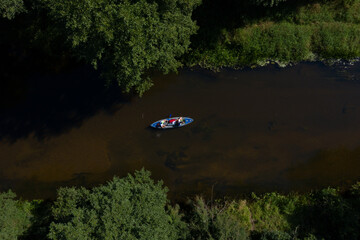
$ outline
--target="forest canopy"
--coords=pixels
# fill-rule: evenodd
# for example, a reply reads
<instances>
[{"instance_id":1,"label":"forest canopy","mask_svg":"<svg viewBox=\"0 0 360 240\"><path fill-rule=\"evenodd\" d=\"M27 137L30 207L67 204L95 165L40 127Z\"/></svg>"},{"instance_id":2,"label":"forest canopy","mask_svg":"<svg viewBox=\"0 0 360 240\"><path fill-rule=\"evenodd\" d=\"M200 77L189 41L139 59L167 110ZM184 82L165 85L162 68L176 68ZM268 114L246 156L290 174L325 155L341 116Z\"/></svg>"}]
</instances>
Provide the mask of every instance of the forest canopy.
<instances>
[{"instance_id":1,"label":"forest canopy","mask_svg":"<svg viewBox=\"0 0 360 240\"><path fill-rule=\"evenodd\" d=\"M50 226L49 238L54 240L59 239L71 239L75 240L82 239L175 239L180 235L181 227L180 221L175 220L180 217L166 210L167 200L166 192L168 188L164 188L161 181L156 183L150 178L150 172L143 170L135 172L134 176L130 175L122 179L115 177L105 185L88 190L84 188L63 188L59 189L57 198L52 209L54 220Z\"/></svg>"},{"instance_id":2,"label":"forest canopy","mask_svg":"<svg viewBox=\"0 0 360 240\"><path fill-rule=\"evenodd\" d=\"M192 12L198 1L176 0L139 0L135 1L125 0L118 1L106 0L90 0L70 1L46 0L45 4L50 10L50 14L57 22L73 48L77 56L84 59L96 68L100 68L107 81L115 81L128 92L134 87L140 95L152 85L150 78L146 77L147 72L153 69L159 70L165 73L176 70L181 64L176 58L186 52L190 43L190 36L196 32L196 24L191 18Z\"/></svg>"}]
</instances>

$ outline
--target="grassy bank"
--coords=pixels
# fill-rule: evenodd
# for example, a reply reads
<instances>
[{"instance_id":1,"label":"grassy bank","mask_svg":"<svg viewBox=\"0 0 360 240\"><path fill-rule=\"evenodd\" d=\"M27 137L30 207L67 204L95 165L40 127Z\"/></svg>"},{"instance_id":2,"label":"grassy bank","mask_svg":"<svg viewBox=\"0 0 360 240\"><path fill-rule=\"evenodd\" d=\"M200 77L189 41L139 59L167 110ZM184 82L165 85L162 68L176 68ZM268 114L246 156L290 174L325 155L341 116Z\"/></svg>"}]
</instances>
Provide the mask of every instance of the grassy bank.
<instances>
[{"instance_id":1,"label":"grassy bank","mask_svg":"<svg viewBox=\"0 0 360 240\"><path fill-rule=\"evenodd\" d=\"M337 59L353 59L360 56L360 0L337 0L333 1L318 1L310 3L288 2L268 10L264 7L260 10L256 8L248 11L258 11L258 19L244 12L234 13L231 21L235 22L236 16L241 20L228 26L218 23L214 23L213 29L202 30L200 25L199 35L194 39L191 52L186 57L186 62L191 66L196 65L211 68L257 65L263 65L269 60L275 61L281 64L292 62ZM221 19L221 14L217 17Z\"/></svg>"},{"instance_id":2,"label":"grassy bank","mask_svg":"<svg viewBox=\"0 0 360 240\"><path fill-rule=\"evenodd\" d=\"M13 193L9 192L0 194L0 239L7 239L225 239L271 239L275 240L312 239L360 239L360 182L345 191L329 188L301 195L297 194L282 195L274 192L257 196L253 194L246 199L208 201L198 197L176 206L168 200L166 195L167 189L161 182L153 182L148 171L142 170L121 179L116 177L111 181L103 185L91 189L79 188L59 188L56 201L44 201L40 200L28 201L15 200Z\"/></svg>"}]
</instances>

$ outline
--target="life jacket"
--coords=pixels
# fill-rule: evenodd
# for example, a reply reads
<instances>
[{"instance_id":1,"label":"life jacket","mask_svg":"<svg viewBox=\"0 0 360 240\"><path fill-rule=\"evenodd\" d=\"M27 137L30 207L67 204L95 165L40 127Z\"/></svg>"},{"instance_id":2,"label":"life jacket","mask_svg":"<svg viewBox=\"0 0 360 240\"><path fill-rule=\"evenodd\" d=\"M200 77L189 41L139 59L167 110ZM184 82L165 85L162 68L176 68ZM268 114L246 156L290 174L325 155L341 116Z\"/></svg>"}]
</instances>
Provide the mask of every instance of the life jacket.
<instances>
[{"instance_id":1,"label":"life jacket","mask_svg":"<svg viewBox=\"0 0 360 240\"><path fill-rule=\"evenodd\" d=\"M175 122L176 121L178 120L176 119L170 119L169 122L171 124Z\"/></svg>"}]
</instances>

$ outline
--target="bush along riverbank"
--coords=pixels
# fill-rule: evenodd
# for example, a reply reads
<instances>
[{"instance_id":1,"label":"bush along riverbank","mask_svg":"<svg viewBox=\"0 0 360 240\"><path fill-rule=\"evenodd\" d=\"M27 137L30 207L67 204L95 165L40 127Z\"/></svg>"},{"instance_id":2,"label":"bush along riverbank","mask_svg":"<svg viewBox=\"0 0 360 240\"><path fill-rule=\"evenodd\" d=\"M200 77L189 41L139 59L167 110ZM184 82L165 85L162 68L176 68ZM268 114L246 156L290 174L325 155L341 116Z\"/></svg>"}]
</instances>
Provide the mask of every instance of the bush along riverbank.
<instances>
[{"instance_id":1,"label":"bush along riverbank","mask_svg":"<svg viewBox=\"0 0 360 240\"><path fill-rule=\"evenodd\" d=\"M38 200L28 201L16 200L15 194L10 191L0 194L0 239L136 239L275 239L360 239L360 182L345 191L329 188L301 195L297 194L282 195L277 193L269 193L259 196L253 195L247 199L227 201L222 200L209 202L200 197L176 206L167 199L167 189L162 182L154 182L150 176L150 172L142 170L123 178L114 177L109 183L90 189L72 187L59 189L55 201L42 201Z\"/></svg>"},{"instance_id":2,"label":"bush along riverbank","mask_svg":"<svg viewBox=\"0 0 360 240\"><path fill-rule=\"evenodd\" d=\"M222 67L261 66L271 62L275 62L282 66L301 61L326 61L330 63L344 59L352 61L357 61L360 54L360 0L341 0L325 1L286 1L275 6L259 6L251 8L251 6L237 6L232 0L227 10L212 13L214 18L226 18L227 23L215 22L212 28L207 28L205 17L199 11L206 11L206 1L197 10L200 28L198 34L193 37L192 51L186 56L184 61L190 66L199 65L203 67L215 69ZM232 8L237 10L229 10Z\"/></svg>"}]
</instances>

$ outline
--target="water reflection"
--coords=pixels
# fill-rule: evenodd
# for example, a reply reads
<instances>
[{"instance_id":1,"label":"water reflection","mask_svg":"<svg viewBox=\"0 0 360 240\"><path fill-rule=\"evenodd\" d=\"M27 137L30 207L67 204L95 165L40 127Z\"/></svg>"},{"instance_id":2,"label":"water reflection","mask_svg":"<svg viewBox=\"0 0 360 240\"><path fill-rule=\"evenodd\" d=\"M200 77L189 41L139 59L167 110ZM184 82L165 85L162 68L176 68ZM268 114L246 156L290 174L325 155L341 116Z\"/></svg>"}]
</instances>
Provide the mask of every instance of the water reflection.
<instances>
[{"instance_id":1,"label":"water reflection","mask_svg":"<svg viewBox=\"0 0 360 240\"><path fill-rule=\"evenodd\" d=\"M179 75L155 76L155 87L141 98L133 98L125 103L122 97L117 97L117 90L106 90L96 87L96 81L87 88L76 84L74 89L67 90L63 88L60 92L66 92L67 100L59 101L52 111L50 105L55 102L44 103L39 99L45 99L47 95L30 95L19 111L18 107L2 112L4 119L11 120L14 116L24 116L24 121L19 117L13 126L3 119L1 125L2 140L0 144L0 191L10 187L26 198L53 196L57 186L74 185L91 186L105 182L114 175L123 176L143 167L151 170L155 179L162 179L169 188L171 198L179 198L195 194L236 195L252 191L276 191L304 190L322 186L347 184L358 179L360 175L360 141L358 137L360 133L360 87L357 76L360 76L360 65L341 67L326 67L320 64L304 64L280 70L274 66L252 70L224 70L218 73L201 70L183 70ZM149 124L170 114L193 117L196 121L187 127L168 131L149 129ZM5 138L13 135L13 141L10 145ZM69 76L61 74L58 81ZM24 128L29 121L31 128ZM74 101L75 107L67 107ZM78 112L71 118L72 111Z\"/></svg>"}]
</instances>

